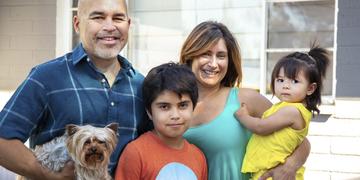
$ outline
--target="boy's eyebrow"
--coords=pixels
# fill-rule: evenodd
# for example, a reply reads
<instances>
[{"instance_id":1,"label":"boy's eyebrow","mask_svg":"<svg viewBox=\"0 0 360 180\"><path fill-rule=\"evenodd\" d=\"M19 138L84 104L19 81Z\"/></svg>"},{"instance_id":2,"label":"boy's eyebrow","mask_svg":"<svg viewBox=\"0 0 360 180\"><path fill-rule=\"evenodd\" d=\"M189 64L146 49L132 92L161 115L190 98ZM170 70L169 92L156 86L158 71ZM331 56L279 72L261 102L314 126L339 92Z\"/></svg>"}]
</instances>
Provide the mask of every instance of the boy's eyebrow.
<instances>
[{"instance_id":1,"label":"boy's eyebrow","mask_svg":"<svg viewBox=\"0 0 360 180\"><path fill-rule=\"evenodd\" d=\"M168 102L157 102L154 104L158 105L167 104L171 104ZM182 101L178 102L180 103L189 103L192 101L190 100L184 100Z\"/></svg>"},{"instance_id":2,"label":"boy's eyebrow","mask_svg":"<svg viewBox=\"0 0 360 180\"><path fill-rule=\"evenodd\" d=\"M167 104L171 104L168 102L157 102L154 104L158 105Z\"/></svg>"},{"instance_id":3,"label":"boy's eyebrow","mask_svg":"<svg viewBox=\"0 0 360 180\"><path fill-rule=\"evenodd\" d=\"M180 101L180 103L190 103L192 101L188 100L182 100L184 101Z\"/></svg>"}]
</instances>

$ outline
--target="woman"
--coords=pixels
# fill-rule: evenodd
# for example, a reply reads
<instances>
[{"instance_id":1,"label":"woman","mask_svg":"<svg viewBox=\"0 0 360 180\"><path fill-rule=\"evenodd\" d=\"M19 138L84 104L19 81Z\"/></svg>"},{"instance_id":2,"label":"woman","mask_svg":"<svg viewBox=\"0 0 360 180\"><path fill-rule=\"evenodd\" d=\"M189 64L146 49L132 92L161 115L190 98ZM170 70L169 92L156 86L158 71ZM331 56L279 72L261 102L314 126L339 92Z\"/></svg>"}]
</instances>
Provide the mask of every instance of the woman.
<instances>
[{"instance_id":1,"label":"woman","mask_svg":"<svg viewBox=\"0 0 360 180\"><path fill-rule=\"evenodd\" d=\"M238 45L235 39L227 27L220 23L211 21L206 21L195 27L183 44L180 57L180 62L190 66L196 77L199 91L199 97L198 102L195 108L191 128L183 135L187 140L196 145L203 151L207 159L209 176L209 179L223 180L228 179L236 180L239 179L249 179L249 175L240 172L247 143L250 137L251 133L237 121L234 115L235 111L240 107L240 102L247 103L250 114L257 117L261 117L262 113L272 105L269 101L254 90L234 87L241 83L242 76L241 65L241 58ZM309 144L306 139L297 149L283 164L266 173L263 177L271 176L275 179L293 178L297 169L304 163L309 153Z\"/></svg>"}]
</instances>

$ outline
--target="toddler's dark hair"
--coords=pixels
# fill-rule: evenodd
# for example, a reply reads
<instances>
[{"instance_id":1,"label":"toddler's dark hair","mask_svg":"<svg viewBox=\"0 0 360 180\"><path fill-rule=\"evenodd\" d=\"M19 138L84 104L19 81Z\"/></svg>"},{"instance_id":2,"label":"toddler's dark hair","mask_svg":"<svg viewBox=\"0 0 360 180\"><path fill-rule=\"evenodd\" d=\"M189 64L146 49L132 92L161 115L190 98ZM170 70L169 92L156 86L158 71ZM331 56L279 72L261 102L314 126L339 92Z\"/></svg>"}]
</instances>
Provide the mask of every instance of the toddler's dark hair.
<instances>
[{"instance_id":1,"label":"toddler's dark hair","mask_svg":"<svg viewBox=\"0 0 360 180\"><path fill-rule=\"evenodd\" d=\"M317 87L315 91L310 95L306 96L306 105L308 109L312 112L320 113L320 111L317 106L321 104L321 92L323 88L323 79L326 74L326 70L328 66L330 61L328 56L329 54L327 50L318 46L318 45L313 44L308 53L298 52L292 53L280 59L276 64L273 70L271 78L271 89L274 95L274 82L276 78L277 78L281 68L284 68L284 73L287 78L295 79L296 75L301 71L303 71L306 77L310 84L312 83L316 83Z\"/></svg>"}]
</instances>

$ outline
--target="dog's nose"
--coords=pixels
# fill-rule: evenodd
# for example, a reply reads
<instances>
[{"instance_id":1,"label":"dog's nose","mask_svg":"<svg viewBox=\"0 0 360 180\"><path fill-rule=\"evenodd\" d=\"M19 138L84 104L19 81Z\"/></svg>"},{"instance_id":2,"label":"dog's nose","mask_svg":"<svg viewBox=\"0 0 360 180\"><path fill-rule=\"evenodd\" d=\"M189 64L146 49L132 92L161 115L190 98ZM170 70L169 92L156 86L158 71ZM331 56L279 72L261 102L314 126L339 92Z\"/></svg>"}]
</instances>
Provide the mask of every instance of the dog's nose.
<instances>
[{"instance_id":1,"label":"dog's nose","mask_svg":"<svg viewBox=\"0 0 360 180\"><path fill-rule=\"evenodd\" d=\"M97 149L95 146L93 148L92 146L90 150L94 153L98 150Z\"/></svg>"}]
</instances>

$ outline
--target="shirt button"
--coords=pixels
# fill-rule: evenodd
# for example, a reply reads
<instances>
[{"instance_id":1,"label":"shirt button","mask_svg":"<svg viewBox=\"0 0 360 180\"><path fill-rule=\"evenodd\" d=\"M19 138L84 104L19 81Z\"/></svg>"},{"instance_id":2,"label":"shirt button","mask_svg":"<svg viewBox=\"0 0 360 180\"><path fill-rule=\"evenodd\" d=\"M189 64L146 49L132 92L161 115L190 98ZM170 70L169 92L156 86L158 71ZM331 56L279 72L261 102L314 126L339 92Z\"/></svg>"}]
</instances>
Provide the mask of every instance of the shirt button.
<instances>
[{"instance_id":1,"label":"shirt button","mask_svg":"<svg viewBox=\"0 0 360 180\"><path fill-rule=\"evenodd\" d=\"M107 81L104 79L102 79L101 82L104 83Z\"/></svg>"},{"instance_id":2,"label":"shirt button","mask_svg":"<svg viewBox=\"0 0 360 180\"><path fill-rule=\"evenodd\" d=\"M110 105L113 106L116 104L113 102L111 102Z\"/></svg>"}]
</instances>

